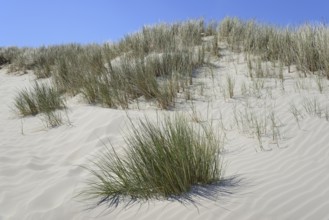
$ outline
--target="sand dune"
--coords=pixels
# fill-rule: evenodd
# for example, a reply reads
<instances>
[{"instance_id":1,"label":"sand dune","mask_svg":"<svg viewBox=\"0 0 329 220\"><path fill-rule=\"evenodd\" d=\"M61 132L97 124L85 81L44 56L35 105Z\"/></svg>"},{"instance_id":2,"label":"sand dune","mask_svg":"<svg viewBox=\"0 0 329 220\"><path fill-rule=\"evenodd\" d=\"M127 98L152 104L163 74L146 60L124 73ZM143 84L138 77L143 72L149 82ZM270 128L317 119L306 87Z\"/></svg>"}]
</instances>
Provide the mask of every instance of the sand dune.
<instances>
[{"instance_id":1,"label":"sand dune","mask_svg":"<svg viewBox=\"0 0 329 220\"><path fill-rule=\"evenodd\" d=\"M295 82L298 78L295 73L285 73L284 92L274 79L266 79L259 99L252 95L247 98L240 91L242 82L254 83L246 80L247 68L243 58L229 52L215 64L220 66L214 70L214 80L201 70L195 81L204 84L204 95L196 86L193 106L187 102L177 103L176 111L182 111L192 115L192 106L200 119L212 120L226 138L223 154L226 167L225 177L228 183L215 201L200 197L198 206L189 205L185 206L176 201L152 201L141 206L138 204L124 210L118 209L106 214L102 208L91 211L84 211L85 206L74 197L87 179L89 174L79 166L86 164L92 155L104 149L104 142L110 140L113 145L119 149L122 145L125 132L129 126L127 114L133 121L147 114L151 118L156 116L155 108L147 105L140 110L122 111L87 105L75 98L68 100L68 116L72 124L52 129L45 128L38 117L19 118L11 109L14 95L20 89L30 85L35 78L32 73L20 76L7 74L5 69L0 69L0 220L9 220L68 219L72 220L101 219L224 219L228 220L237 219L253 220L278 219L329 219L329 178L327 174L329 166L329 124L324 117L315 117L305 112L298 125L289 109L289 104L293 102L302 109L303 99L311 95L318 98L325 107L328 103L329 88L326 80L325 92L321 95L314 86L308 91L295 91ZM234 108L244 111L244 107L250 105L261 118L271 110L265 106L272 106L278 120L280 136L274 141L270 131L262 136L262 151L254 135L237 127L233 114ZM236 81L234 99L229 99L222 94L227 74L233 76Z\"/></svg>"}]
</instances>

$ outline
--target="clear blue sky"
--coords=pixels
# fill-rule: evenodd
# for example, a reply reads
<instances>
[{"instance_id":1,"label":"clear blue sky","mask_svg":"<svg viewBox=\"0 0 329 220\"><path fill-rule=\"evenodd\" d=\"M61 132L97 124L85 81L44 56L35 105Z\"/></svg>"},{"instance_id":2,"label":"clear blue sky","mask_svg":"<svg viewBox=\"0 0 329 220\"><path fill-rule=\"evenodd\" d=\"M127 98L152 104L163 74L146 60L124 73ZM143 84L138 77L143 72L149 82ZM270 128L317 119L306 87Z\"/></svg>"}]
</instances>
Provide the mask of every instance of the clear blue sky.
<instances>
[{"instance_id":1,"label":"clear blue sky","mask_svg":"<svg viewBox=\"0 0 329 220\"><path fill-rule=\"evenodd\" d=\"M127 34L137 31L144 25L162 22L170 22L203 17L206 21L212 19L219 20L226 16L236 16L245 19L254 18L261 22L282 25L293 25L305 22L329 22L329 0L187 0L183 1L177 0L116 0L0 0L0 46L36 46L69 43L100 43L108 41L115 41Z\"/></svg>"}]
</instances>

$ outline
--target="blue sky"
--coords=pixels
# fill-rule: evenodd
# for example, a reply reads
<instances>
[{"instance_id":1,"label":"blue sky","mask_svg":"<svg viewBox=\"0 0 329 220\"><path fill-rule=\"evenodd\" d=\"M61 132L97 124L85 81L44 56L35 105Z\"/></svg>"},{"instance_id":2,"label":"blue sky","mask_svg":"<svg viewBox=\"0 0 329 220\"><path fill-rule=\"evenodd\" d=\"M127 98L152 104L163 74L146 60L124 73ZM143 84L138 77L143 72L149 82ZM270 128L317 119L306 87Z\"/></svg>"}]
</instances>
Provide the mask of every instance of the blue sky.
<instances>
[{"instance_id":1,"label":"blue sky","mask_svg":"<svg viewBox=\"0 0 329 220\"><path fill-rule=\"evenodd\" d=\"M306 22L329 22L329 0L188 0L184 1L176 0L130 0L48 0L1 0L0 5L0 46L27 46L34 47L75 42L84 44L89 43L102 43L108 41L115 41L130 33L137 31L144 25L162 22L171 22L203 17L206 21L211 19L219 20L226 16L236 16L245 19L254 18L261 22L282 25L294 25Z\"/></svg>"}]
</instances>

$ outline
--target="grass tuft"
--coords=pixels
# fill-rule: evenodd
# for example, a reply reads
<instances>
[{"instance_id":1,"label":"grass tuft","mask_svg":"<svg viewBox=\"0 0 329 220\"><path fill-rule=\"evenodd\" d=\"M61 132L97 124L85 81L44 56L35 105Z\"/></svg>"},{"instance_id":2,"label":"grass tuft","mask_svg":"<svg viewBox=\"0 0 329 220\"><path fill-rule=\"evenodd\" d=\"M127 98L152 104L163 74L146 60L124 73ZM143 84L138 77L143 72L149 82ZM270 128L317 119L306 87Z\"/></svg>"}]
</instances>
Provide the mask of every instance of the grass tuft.
<instances>
[{"instance_id":1,"label":"grass tuft","mask_svg":"<svg viewBox=\"0 0 329 220\"><path fill-rule=\"evenodd\" d=\"M329 54L329 45L328 43L329 29L327 25L319 24L305 24L301 26L285 28L261 24L252 20L244 21L237 18L224 18L219 26L219 38L228 43L230 49L239 52L243 51L245 53L259 56L264 61L269 61L273 62L280 61L284 63L288 68L288 72L291 72L290 67L292 65L296 65L297 69L303 72L305 77L308 73L324 75L329 79L329 64L328 60Z\"/></svg>"},{"instance_id":2,"label":"grass tuft","mask_svg":"<svg viewBox=\"0 0 329 220\"><path fill-rule=\"evenodd\" d=\"M166 117L163 122L153 123L148 119L139 121L139 126L133 126L130 135L126 140L127 148L123 154L119 154L113 147L109 149L97 156L97 160L92 161L93 167L87 167L94 179L89 182L88 188L81 193L88 201L93 200L97 200L96 205L106 205L109 207L115 207L120 203L138 200L161 199L170 198L178 196L184 197L194 186L216 183L220 181L222 173L219 152L219 147L220 143L209 126L203 125L197 128L183 116L177 116L173 118Z\"/></svg>"},{"instance_id":3,"label":"grass tuft","mask_svg":"<svg viewBox=\"0 0 329 220\"><path fill-rule=\"evenodd\" d=\"M63 101L60 96L60 93L56 89L45 84L40 84L36 82L31 90L25 89L19 92L15 99L14 106L22 116L26 116L30 115L34 116L40 113L48 113L60 109L65 108L65 105Z\"/></svg>"}]
</instances>

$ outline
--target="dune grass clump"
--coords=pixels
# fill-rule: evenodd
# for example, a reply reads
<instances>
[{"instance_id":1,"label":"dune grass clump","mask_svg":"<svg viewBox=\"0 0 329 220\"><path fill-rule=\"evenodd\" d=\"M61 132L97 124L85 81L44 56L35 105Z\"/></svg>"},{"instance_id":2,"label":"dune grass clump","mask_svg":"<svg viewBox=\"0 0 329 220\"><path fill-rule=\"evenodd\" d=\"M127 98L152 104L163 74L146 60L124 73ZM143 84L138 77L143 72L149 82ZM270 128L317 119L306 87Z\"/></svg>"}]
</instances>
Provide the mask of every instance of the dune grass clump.
<instances>
[{"instance_id":1,"label":"dune grass clump","mask_svg":"<svg viewBox=\"0 0 329 220\"><path fill-rule=\"evenodd\" d=\"M184 87L192 84L193 71L205 64L210 53L215 53L217 49L217 37L203 39L208 35L216 35L216 23L207 24L200 19L171 24L160 24L152 26L145 26L138 32L126 36L117 43L93 44L86 45L74 44L58 45L36 48L20 48L14 47L0 48L0 63L9 65L9 71L15 72L20 71L24 73L31 69L38 79L51 77L54 87L62 93L73 96L82 93L88 103L111 108L128 108L129 104L139 98L143 98L148 101L155 101L160 108L167 109L172 107L179 92L184 91ZM34 115L39 111L31 111ZM188 83L182 81L188 79ZM29 102L33 108L33 104Z\"/></svg>"},{"instance_id":2,"label":"dune grass clump","mask_svg":"<svg viewBox=\"0 0 329 220\"><path fill-rule=\"evenodd\" d=\"M63 101L60 96L60 93L56 89L45 84L40 84L36 82L31 90L25 89L19 92L15 99L14 106L22 116L26 116L30 115L34 116L40 113L48 113L60 109L65 108L65 105Z\"/></svg>"},{"instance_id":3,"label":"dune grass clump","mask_svg":"<svg viewBox=\"0 0 329 220\"><path fill-rule=\"evenodd\" d=\"M4 65L9 63L9 61L6 57L1 54L0 55L0 66Z\"/></svg>"},{"instance_id":4,"label":"dune grass clump","mask_svg":"<svg viewBox=\"0 0 329 220\"><path fill-rule=\"evenodd\" d=\"M253 54L259 56L262 60L274 62L279 61L287 65L290 73L290 66L294 64L298 70L301 70L305 75L309 73L326 76L329 80L329 45L328 47L329 30L328 26L323 24L307 24L297 27L284 28L268 25L258 23L252 20L244 21L237 18L226 18L219 24L219 37L227 43L231 49L239 52L242 51L248 54Z\"/></svg>"},{"instance_id":5,"label":"dune grass clump","mask_svg":"<svg viewBox=\"0 0 329 220\"><path fill-rule=\"evenodd\" d=\"M16 58L20 56L21 55L24 49L23 48L13 47L1 47L0 50L0 56L2 61L3 59L3 64L9 64L13 63Z\"/></svg>"},{"instance_id":6,"label":"dune grass clump","mask_svg":"<svg viewBox=\"0 0 329 220\"><path fill-rule=\"evenodd\" d=\"M177 116L173 118L166 118L161 122L153 123L147 119L139 121L139 126L133 126L130 135L125 141L127 146L122 155L113 147L104 152L91 161L94 166L86 168L91 172L93 179L89 183L88 188L81 193L88 201L92 201L96 200L96 206L101 205L105 205L109 207L115 207L121 203L138 200L163 199L183 197L189 193L193 186L197 186L218 183L221 179L222 172L219 152L220 150L220 142L209 126L203 125L195 126L186 118L182 116Z\"/></svg>"},{"instance_id":7,"label":"dune grass clump","mask_svg":"<svg viewBox=\"0 0 329 220\"><path fill-rule=\"evenodd\" d=\"M132 53L135 57L139 57L144 56L151 53L156 53L168 51L173 51L180 50L196 46L202 44L202 37L206 32L211 33L215 33L216 28L213 24L209 25L205 24L204 20L200 19L196 20L189 20L189 21L171 24L159 24L151 26L144 26L139 32L125 36L123 39L116 44L112 46L112 51L116 51L117 54L128 53Z\"/></svg>"},{"instance_id":8,"label":"dune grass clump","mask_svg":"<svg viewBox=\"0 0 329 220\"><path fill-rule=\"evenodd\" d=\"M21 48L17 47L3 47L5 48L0 48L0 57L3 57L8 65L8 72L18 72L27 73L27 70L30 70L34 68L35 64L34 55L36 54L37 50L38 49L26 47Z\"/></svg>"},{"instance_id":9,"label":"dune grass clump","mask_svg":"<svg viewBox=\"0 0 329 220\"><path fill-rule=\"evenodd\" d=\"M156 101L159 107L163 109L167 109L173 106L178 93L184 90L187 86L192 84L193 70L203 65L205 61L205 57L204 48L202 47L193 52L188 50L184 51L168 52L149 55L145 57L138 58L128 55L120 57L120 60L112 63L108 63L108 67L103 70L96 71L96 73L92 71L86 73L77 79L81 84L80 90L87 101L91 104L99 104L103 106L113 108L120 107L126 109L130 101L142 97L146 100L151 100ZM64 81L69 83L69 80Z\"/></svg>"},{"instance_id":10,"label":"dune grass clump","mask_svg":"<svg viewBox=\"0 0 329 220\"><path fill-rule=\"evenodd\" d=\"M172 106L179 90L185 90L177 86L175 90L168 90L173 88L172 85L187 85L192 83L192 72L199 67L205 64L206 57L202 39L205 31L215 33L214 25L207 27L202 20L191 20L191 21L169 25L165 24L144 27L141 31L127 36L117 43L113 44L95 45L82 46L78 45L68 45L60 50L61 57L56 60L53 72L54 80L56 87L62 91L74 95L81 92L90 104L99 104L106 107L115 108L117 107L128 108L128 103L138 98L142 97L147 100L156 101L160 108L168 109ZM184 79L189 79L189 83L179 83ZM164 80L159 85L162 78Z\"/></svg>"}]
</instances>

